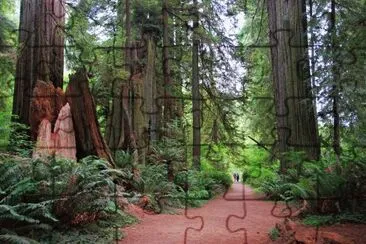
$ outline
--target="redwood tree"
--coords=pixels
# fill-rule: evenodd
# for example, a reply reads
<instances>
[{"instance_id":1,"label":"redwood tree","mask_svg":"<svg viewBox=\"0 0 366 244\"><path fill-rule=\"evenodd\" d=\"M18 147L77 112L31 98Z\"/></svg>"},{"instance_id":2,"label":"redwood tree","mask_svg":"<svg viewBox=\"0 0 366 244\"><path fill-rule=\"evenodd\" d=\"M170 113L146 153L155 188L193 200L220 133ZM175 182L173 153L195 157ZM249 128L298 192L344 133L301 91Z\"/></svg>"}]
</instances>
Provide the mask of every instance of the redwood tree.
<instances>
[{"instance_id":1,"label":"redwood tree","mask_svg":"<svg viewBox=\"0 0 366 244\"><path fill-rule=\"evenodd\" d=\"M198 68L199 54L198 55L199 47L200 42L198 38L197 30L199 23L198 5L197 0L193 0L194 7L194 11L195 11L193 23L193 35L192 58L192 100L193 122L193 167L199 170L201 166L200 164L201 148L201 105L199 83L199 72Z\"/></svg>"},{"instance_id":2,"label":"redwood tree","mask_svg":"<svg viewBox=\"0 0 366 244\"><path fill-rule=\"evenodd\" d=\"M18 116L18 121L29 126L30 108L30 103L34 88L37 80L42 80L48 82L52 82L54 86L62 88L63 84L64 40L64 36L63 31L65 19L65 5L64 0L21 0L19 32L19 46L20 48L16 67L16 71L13 108L13 114Z\"/></svg>"},{"instance_id":3,"label":"redwood tree","mask_svg":"<svg viewBox=\"0 0 366 244\"><path fill-rule=\"evenodd\" d=\"M311 90L308 53L307 48L307 43L306 4L305 0L297 1L267 1L269 20L272 71L276 116L277 138L281 164L281 171L285 172L288 165L283 154L293 149L297 151L304 151L308 159L314 160L319 159L320 149L315 111L315 107Z\"/></svg>"},{"instance_id":4,"label":"redwood tree","mask_svg":"<svg viewBox=\"0 0 366 244\"><path fill-rule=\"evenodd\" d=\"M130 97L132 90L131 78L133 72L131 52L132 54L131 19L131 0L127 0L123 1L118 1L119 7L118 17L125 34L124 51L124 67L130 78L121 80L117 79L113 81L112 90L113 95L111 112L109 116L106 132L106 140L109 147L114 152L118 149L124 149L131 148L135 144L133 135L132 134L132 106Z\"/></svg>"}]
</instances>

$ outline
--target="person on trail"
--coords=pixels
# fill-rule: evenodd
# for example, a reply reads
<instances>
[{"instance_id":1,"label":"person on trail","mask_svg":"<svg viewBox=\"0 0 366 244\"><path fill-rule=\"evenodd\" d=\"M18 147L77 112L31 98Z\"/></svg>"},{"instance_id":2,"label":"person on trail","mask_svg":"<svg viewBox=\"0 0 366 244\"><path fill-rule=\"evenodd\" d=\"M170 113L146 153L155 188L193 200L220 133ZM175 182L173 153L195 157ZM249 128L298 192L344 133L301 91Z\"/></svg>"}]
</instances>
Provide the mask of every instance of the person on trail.
<instances>
[{"instance_id":1,"label":"person on trail","mask_svg":"<svg viewBox=\"0 0 366 244\"><path fill-rule=\"evenodd\" d=\"M234 182L239 182L239 173L235 173L237 172L233 173Z\"/></svg>"}]
</instances>

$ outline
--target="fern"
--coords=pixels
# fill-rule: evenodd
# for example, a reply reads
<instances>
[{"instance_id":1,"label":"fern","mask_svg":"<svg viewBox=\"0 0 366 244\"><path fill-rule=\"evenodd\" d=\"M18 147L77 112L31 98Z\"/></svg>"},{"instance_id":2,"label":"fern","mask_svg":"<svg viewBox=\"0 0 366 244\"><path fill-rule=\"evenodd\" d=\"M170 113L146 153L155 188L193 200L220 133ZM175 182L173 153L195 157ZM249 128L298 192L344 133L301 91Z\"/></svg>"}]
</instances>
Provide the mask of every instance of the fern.
<instances>
[{"instance_id":1,"label":"fern","mask_svg":"<svg viewBox=\"0 0 366 244\"><path fill-rule=\"evenodd\" d=\"M15 206L14 207L19 213L26 214L31 217L33 217L39 219L44 219L48 221L54 222L58 222L58 219L55 218L51 212L51 209L52 205L55 201L56 200L52 200L48 201L44 201L39 203L22 203Z\"/></svg>"},{"instance_id":2,"label":"fern","mask_svg":"<svg viewBox=\"0 0 366 244\"><path fill-rule=\"evenodd\" d=\"M18 221L23 222L34 224L38 224L40 221L34 218L29 217L25 215L18 213L16 207L7 205L0 205L0 219L10 219Z\"/></svg>"},{"instance_id":3,"label":"fern","mask_svg":"<svg viewBox=\"0 0 366 244\"><path fill-rule=\"evenodd\" d=\"M3 241L4 243L21 244L37 244L40 243L32 239L25 237L17 235L5 234L4 235L0 235L0 241Z\"/></svg>"},{"instance_id":4,"label":"fern","mask_svg":"<svg viewBox=\"0 0 366 244\"><path fill-rule=\"evenodd\" d=\"M27 193L31 194L35 193L38 187L38 183L36 182L32 179L28 177L23 179L16 184L9 187L10 188L4 189L7 194L7 196L0 201L0 205L1 204L5 203L12 204L16 202L19 202L20 198Z\"/></svg>"},{"instance_id":5,"label":"fern","mask_svg":"<svg viewBox=\"0 0 366 244\"><path fill-rule=\"evenodd\" d=\"M114 199L116 188L115 181L123 181L128 175L125 171L114 169L110 169L106 161L93 157L88 157L82 160L78 163L66 160L62 160L51 158L44 161L37 160L33 161L29 160L20 163L16 162L19 158L3 157L0 154L0 172L6 177L0 180L2 188L0 190L0 219L5 221L0 222L0 228L4 231L8 224L12 228L13 232L2 233L1 242L20 243L32 243L30 239L16 235L19 234L29 235L29 231L37 230L50 230L62 220L68 224L72 221L78 224L82 224L83 217L76 221L74 220L81 214L90 213L90 220L95 221L98 217L100 212L105 211L108 204ZM108 215L113 214L108 211Z\"/></svg>"}]
</instances>

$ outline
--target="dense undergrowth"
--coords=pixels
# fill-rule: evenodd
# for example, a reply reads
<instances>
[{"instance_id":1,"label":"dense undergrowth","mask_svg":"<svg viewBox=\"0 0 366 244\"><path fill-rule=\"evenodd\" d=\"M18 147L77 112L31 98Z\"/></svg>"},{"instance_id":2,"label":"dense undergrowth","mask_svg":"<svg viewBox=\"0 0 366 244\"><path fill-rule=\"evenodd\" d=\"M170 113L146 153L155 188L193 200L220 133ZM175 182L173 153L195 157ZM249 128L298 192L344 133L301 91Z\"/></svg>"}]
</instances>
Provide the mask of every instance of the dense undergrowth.
<instances>
[{"instance_id":1,"label":"dense undergrowth","mask_svg":"<svg viewBox=\"0 0 366 244\"><path fill-rule=\"evenodd\" d=\"M299 206L301 210L300 215L305 217L305 222L312 222L315 218L315 222L326 223L333 223L351 221L364 223L366 208L364 200L366 196L366 155L361 151L356 151L353 149L345 149L339 159L329 152L324 153L322 159L318 161L309 161L305 160L302 153L296 152L287 154L290 166L284 174L278 174L279 166L277 162L271 163L264 163L269 161L269 155L265 153L252 155L248 163L243 169L243 180L257 190L265 194L269 199L279 201L287 202L291 204Z\"/></svg>"},{"instance_id":2,"label":"dense undergrowth","mask_svg":"<svg viewBox=\"0 0 366 244\"><path fill-rule=\"evenodd\" d=\"M121 211L116 197L116 181L123 180L126 176L123 171L109 168L107 164L102 160L92 157L85 158L78 163L66 160L59 160L52 158L42 161L5 154L1 154L0 172L1 176L0 225L1 229L0 240L5 243L34 243L35 240L48 243L66 243L70 241L90 242L104 240L113 240L114 228L134 222L134 218Z\"/></svg>"},{"instance_id":3,"label":"dense undergrowth","mask_svg":"<svg viewBox=\"0 0 366 244\"><path fill-rule=\"evenodd\" d=\"M172 209L187 207L198 207L200 206L218 194L223 192L231 186L232 182L232 178L228 173L215 170L209 170L201 171L182 169L175 171L171 180L169 178L169 164L163 163L165 160L155 160L144 165L142 164L133 165L133 161L129 160L123 165L124 169L128 169L136 174L131 174L127 183L128 187L126 195L131 203L138 204L145 209L156 213L165 212L171 212ZM125 153L119 152L119 159L131 158ZM142 203L141 199L146 199Z\"/></svg>"},{"instance_id":4,"label":"dense undergrowth","mask_svg":"<svg viewBox=\"0 0 366 244\"><path fill-rule=\"evenodd\" d=\"M85 243L91 243L106 242L122 238L120 227L136 222L136 218L124 212L128 204L135 204L147 211L158 213L165 212L174 212L174 209L186 207L198 207L216 195L226 190L232 183L231 177L227 174L211 170L207 171L181 170L174 173L173 179L169 180L168 165L157 160L141 164L135 162L130 154L123 152L118 152L116 159L116 167L112 170L104 160L91 156L85 158L77 162L61 159L50 158L42 160L33 160L13 154L0 153L0 172L2 176L0 184L0 240L4 243L68 243L72 242Z\"/></svg>"},{"instance_id":5,"label":"dense undergrowth","mask_svg":"<svg viewBox=\"0 0 366 244\"><path fill-rule=\"evenodd\" d=\"M366 216L365 214L355 213L346 212L344 213L328 215L309 215L305 217L302 219L302 223L306 225L318 227L319 226L323 226L330 225L338 223L355 223L366 224Z\"/></svg>"}]
</instances>

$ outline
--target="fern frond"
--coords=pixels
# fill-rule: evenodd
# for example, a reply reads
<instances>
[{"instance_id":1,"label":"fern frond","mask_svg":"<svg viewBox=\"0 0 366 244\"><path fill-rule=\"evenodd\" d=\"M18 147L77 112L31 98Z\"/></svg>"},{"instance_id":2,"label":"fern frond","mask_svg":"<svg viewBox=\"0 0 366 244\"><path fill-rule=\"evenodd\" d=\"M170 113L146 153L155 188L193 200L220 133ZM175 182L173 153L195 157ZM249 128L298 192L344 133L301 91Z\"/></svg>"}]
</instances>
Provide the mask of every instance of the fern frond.
<instances>
[{"instance_id":1,"label":"fern frond","mask_svg":"<svg viewBox=\"0 0 366 244\"><path fill-rule=\"evenodd\" d=\"M36 219L23 215L19 213L15 210L15 207L7 205L0 205L0 218L3 219L11 219L19 221L21 221L33 224L38 224L40 221Z\"/></svg>"},{"instance_id":2,"label":"fern frond","mask_svg":"<svg viewBox=\"0 0 366 244\"><path fill-rule=\"evenodd\" d=\"M42 223L38 223L40 224L32 224L19 227L16 228L17 233L29 233L30 231L38 229L48 231L50 231L54 228L51 225Z\"/></svg>"},{"instance_id":3,"label":"fern frond","mask_svg":"<svg viewBox=\"0 0 366 244\"><path fill-rule=\"evenodd\" d=\"M37 190L38 184L37 182L34 182L34 180L28 177L26 177L20 181L16 184L8 187L9 188L4 190L9 193L8 194L8 195L0 201L0 204L6 203L10 204L15 202L25 193L33 193Z\"/></svg>"},{"instance_id":4,"label":"fern frond","mask_svg":"<svg viewBox=\"0 0 366 244\"><path fill-rule=\"evenodd\" d=\"M21 244L37 244L40 243L34 240L29 238L16 235L6 234L2 234L4 235L0 235L0 240L4 242L4 243Z\"/></svg>"}]
</instances>

